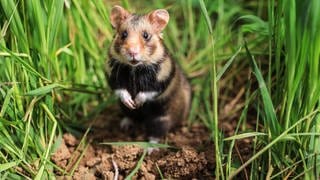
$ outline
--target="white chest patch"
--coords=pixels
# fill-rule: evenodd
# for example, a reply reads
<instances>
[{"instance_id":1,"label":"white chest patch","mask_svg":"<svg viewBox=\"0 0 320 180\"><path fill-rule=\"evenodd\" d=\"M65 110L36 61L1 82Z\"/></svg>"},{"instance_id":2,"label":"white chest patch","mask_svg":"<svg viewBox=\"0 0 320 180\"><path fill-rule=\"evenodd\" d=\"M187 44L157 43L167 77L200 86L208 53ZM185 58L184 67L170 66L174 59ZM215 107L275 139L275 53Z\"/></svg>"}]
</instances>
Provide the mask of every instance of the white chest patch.
<instances>
[{"instance_id":1,"label":"white chest patch","mask_svg":"<svg viewBox=\"0 0 320 180\"><path fill-rule=\"evenodd\" d=\"M140 106L147 101L153 100L158 94L159 93L155 91L152 91L148 92L139 92L136 96L134 101L135 101L136 106Z\"/></svg>"}]
</instances>

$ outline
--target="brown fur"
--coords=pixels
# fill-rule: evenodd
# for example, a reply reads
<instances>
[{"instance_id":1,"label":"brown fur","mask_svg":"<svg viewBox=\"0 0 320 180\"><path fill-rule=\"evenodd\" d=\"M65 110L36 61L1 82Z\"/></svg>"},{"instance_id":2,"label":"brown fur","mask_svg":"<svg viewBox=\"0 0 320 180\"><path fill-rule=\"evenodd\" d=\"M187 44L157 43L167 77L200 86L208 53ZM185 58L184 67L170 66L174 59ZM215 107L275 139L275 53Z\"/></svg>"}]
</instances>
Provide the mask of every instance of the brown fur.
<instances>
[{"instance_id":1,"label":"brown fur","mask_svg":"<svg viewBox=\"0 0 320 180\"><path fill-rule=\"evenodd\" d=\"M189 83L177 65L175 65L176 67L176 73L175 73L173 78L167 89L159 96L159 100L160 99L170 98L170 101L168 103L168 110L167 115L169 115L171 120L172 119L181 120L186 120L189 112L191 100L191 88ZM178 123L180 122L175 122Z\"/></svg>"},{"instance_id":2,"label":"brown fur","mask_svg":"<svg viewBox=\"0 0 320 180\"><path fill-rule=\"evenodd\" d=\"M120 6L117 6L113 8L111 16L111 23L116 30L116 35L110 47L109 54L110 59L113 59L127 65L134 66L136 65L130 64L130 49L134 48L138 50L137 59L139 63L146 66L153 65L160 65L156 75L156 83L160 83L167 82L165 89L156 97L152 101L159 103L164 107L165 107L161 115L156 119L160 122L160 126L164 129L165 133L176 124L187 118L190 109L191 93L191 89L190 85L179 66L171 58L166 51L162 39L161 31L165 28L169 20L169 13L165 10L156 10L146 15L141 16L129 13ZM146 32L150 37L149 39L145 39L142 35ZM112 67L106 67L109 76L112 69ZM127 37L123 39L123 32L127 32ZM129 112L133 112L136 110L125 109Z\"/></svg>"},{"instance_id":3,"label":"brown fur","mask_svg":"<svg viewBox=\"0 0 320 180\"><path fill-rule=\"evenodd\" d=\"M140 51L139 50L140 61L145 64L150 64L157 63L156 59L157 60L161 59L164 55L165 51L162 44L161 32L159 31L160 27L157 23L158 30L152 23L150 19L151 13L149 15L141 16L129 13L123 9L121 10L117 10L118 13L124 13L124 15L119 15L122 17L126 17L125 19L111 16L114 19L111 19L113 25L116 29L117 33L112 43L110 50L110 54L118 60L128 64L128 50L133 47L139 47ZM152 38L148 41L144 40L142 34L146 31ZM121 39L121 34L125 31L127 30L128 36L125 40Z\"/></svg>"}]
</instances>

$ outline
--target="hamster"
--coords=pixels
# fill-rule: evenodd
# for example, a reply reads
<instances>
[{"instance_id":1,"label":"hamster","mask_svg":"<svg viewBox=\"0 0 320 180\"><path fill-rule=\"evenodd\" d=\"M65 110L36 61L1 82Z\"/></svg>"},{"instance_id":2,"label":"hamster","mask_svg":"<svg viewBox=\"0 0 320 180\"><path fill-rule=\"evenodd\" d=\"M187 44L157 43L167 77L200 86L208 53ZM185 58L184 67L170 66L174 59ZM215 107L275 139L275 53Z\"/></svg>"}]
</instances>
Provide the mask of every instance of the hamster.
<instances>
[{"instance_id":1,"label":"hamster","mask_svg":"<svg viewBox=\"0 0 320 180\"><path fill-rule=\"evenodd\" d=\"M142 122L146 127L146 132L150 140L162 138L173 127L178 124L183 120L187 119L190 107L191 95L191 88L187 79L181 69L176 62L172 60L162 40L162 32L168 23L169 19L169 13L163 9L156 10L144 15L139 15L130 13L120 6L114 6L111 11L110 20L111 24L116 31L114 38L110 46L106 66L106 71L108 82L111 88L120 99L120 106L126 117L121 123L124 127L130 122Z\"/></svg>"}]
</instances>

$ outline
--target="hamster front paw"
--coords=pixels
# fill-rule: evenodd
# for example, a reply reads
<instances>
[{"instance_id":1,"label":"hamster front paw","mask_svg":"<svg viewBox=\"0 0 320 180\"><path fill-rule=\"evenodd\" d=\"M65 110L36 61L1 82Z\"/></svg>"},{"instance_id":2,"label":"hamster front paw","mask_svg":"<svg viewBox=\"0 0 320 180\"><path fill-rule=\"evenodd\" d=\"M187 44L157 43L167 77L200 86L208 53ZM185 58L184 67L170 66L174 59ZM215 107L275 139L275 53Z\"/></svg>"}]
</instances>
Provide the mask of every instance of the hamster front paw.
<instances>
[{"instance_id":1,"label":"hamster front paw","mask_svg":"<svg viewBox=\"0 0 320 180\"><path fill-rule=\"evenodd\" d=\"M134 102L137 107L139 107L143 105L146 100L146 96L145 93L139 92L135 98Z\"/></svg>"},{"instance_id":2,"label":"hamster front paw","mask_svg":"<svg viewBox=\"0 0 320 180\"><path fill-rule=\"evenodd\" d=\"M127 107L130 109L135 109L135 105L136 106L134 101L133 101L131 96L128 91L124 89L119 89L121 90L117 90L116 89L115 94L120 97L121 102Z\"/></svg>"},{"instance_id":3,"label":"hamster front paw","mask_svg":"<svg viewBox=\"0 0 320 180\"><path fill-rule=\"evenodd\" d=\"M139 92L135 98L134 102L136 107L140 107L141 106L148 100L152 100L158 93L153 91L151 92Z\"/></svg>"}]
</instances>

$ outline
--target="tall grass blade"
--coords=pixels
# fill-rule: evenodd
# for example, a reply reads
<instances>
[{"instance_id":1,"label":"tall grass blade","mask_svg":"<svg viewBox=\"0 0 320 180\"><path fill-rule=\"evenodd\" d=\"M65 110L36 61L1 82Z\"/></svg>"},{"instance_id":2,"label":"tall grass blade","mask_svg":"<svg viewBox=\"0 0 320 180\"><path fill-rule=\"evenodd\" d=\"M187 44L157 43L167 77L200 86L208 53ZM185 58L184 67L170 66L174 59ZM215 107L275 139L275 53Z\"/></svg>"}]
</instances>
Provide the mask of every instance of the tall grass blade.
<instances>
[{"instance_id":1,"label":"tall grass blade","mask_svg":"<svg viewBox=\"0 0 320 180\"><path fill-rule=\"evenodd\" d=\"M264 80L260 70L259 69L253 57L248 48L246 43L245 42L245 47L247 54L247 55L250 60L252 66L253 72L255 75L258 81L259 85L259 89L261 94L266 116L265 121L265 125L267 129L269 125L270 126L271 132L271 136L274 137L279 135L281 131L281 127L278 121L272 101Z\"/></svg>"},{"instance_id":2,"label":"tall grass blade","mask_svg":"<svg viewBox=\"0 0 320 180\"><path fill-rule=\"evenodd\" d=\"M214 136L216 159L216 168L215 175L217 179L224 179L224 172L222 167L221 152L219 141L220 137L219 138L218 117L218 87L216 68L216 64L214 50L214 45L213 32L210 18L207 9L203 0L199 0L200 5L202 13L205 18L207 26L210 36L210 42L212 47L211 66L210 74L212 78L211 81L212 101L213 103L212 108L213 118L210 122L210 126L212 129Z\"/></svg>"},{"instance_id":3,"label":"tall grass blade","mask_svg":"<svg viewBox=\"0 0 320 180\"><path fill-rule=\"evenodd\" d=\"M14 87L12 88L8 91L1 107L0 116L0 118L4 117L4 115L8 107L10 102L10 98L12 98L12 96L11 96L14 90Z\"/></svg>"},{"instance_id":4,"label":"tall grass blade","mask_svg":"<svg viewBox=\"0 0 320 180\"><path fill-rule=\"evenodd\" d=\"M240 47L236 52L227 62L218 73L217 76L216 81L219 81L220 79L232 63L236 57L240 52L242 47Z\"/></svg>"},{"instance_id":5,"label":"tall grass blade","mask_svg":"<svg viewBox=\"0 0 320 180\"><path fill-rule=\"evenodd\" d=\"M35 96L44 95L54 90L54 89L63 88L64 86L60 84L54 83L55 84L46 85L48 86L43 86L41 87L30 91L25 94L27 96Z\"/></svg>"},{"instance_id":6,"label":"tall grass blade","mask_svg":"<svg viewBox=\"0 0 320 180\"><path fill-rule=\"evenodd\" d=\"M143 152L142 156L141 157L137 163L136 167L135 167L125 179L126 180L131 180L133 176L137 173L141 166L146 155L148 151L145 149Z\"/></svg>"},{"instance_id":7,"label":"tall grass blade","mask_svg":"<svg viewBox=\"0 0 320 180\"><path fill-rule=\"evenodd\" d=\"M5 164L0 164L0 172L6 171L7 170L13 167L18 165L20 162L21 161L12 161L14 162L3 163Z\"/></svg>"}]
</instances>

